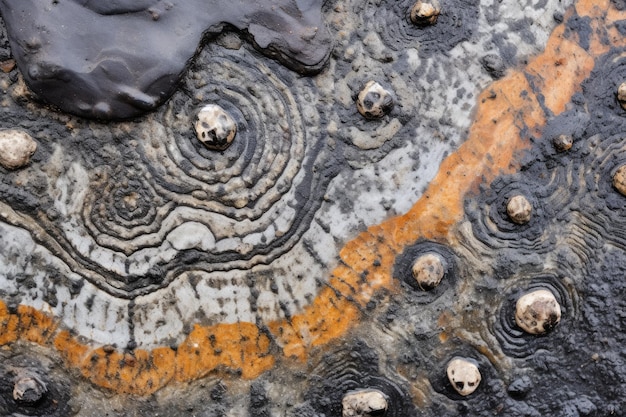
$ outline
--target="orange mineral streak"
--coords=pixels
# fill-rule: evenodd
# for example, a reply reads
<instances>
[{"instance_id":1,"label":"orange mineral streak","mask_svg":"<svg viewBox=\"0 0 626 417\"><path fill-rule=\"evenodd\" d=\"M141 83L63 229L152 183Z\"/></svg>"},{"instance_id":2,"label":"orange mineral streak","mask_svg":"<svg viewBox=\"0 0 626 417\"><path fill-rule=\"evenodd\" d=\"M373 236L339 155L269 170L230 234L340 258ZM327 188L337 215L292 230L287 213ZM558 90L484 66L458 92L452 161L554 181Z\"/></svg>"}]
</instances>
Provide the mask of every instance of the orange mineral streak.
<instances>
[{"instance_id":1,"label":"orange mineral streak","mask_svg":"<svg viewBox=\"0 0 626 417\"><path fill-rule=\"evenodd\" d=\"M454 227L463 219L463 199L481 183L488 183L501 174L514 172L518 167L518 158L529 145L529 137L539 135L548 118L563 112L571 98L594 67L594 58L614 47L625 46L625 41L612 23L626 18L626 14L610 8L609 0L580 0L574 10L581 16L589 16L592 29L587 50L581 48L578 33L565 31L565 25L558 26L551 36L544 52L519 71L514 71L490 86L480 95L475 118L466 142L443 162L438 173L423 196L408 213L371 227L345 246L340 253L341 262L333 271L328 282L309 306L291 318L268 323L264 331L252 323L221 324L207 327L197 325L178 349L163 347L149 351L138 349L131 352L121 352L109 347L94 348L60 327L55 319L31 307L21 306L12 314L0 300L0 346L22 340L56 348L68 363L94 383L120 393L150 394L172 381L187 382L218 372L252 379L274 366L277 354L300 361L306 360L309 351L347 334L361 318L374 295L397 291L392 275L395 259L407 246L421 239L429 239L454 245Z\"/></svg>"},{"instance_id":2,"label":"orange mineral streak","mask_svg":"<svg viewBox=\"0 0 626 417\"><path fill-rule=\"evenodd\" d=\"M354 312L363 310L374 294L383 290L394 291L395 287L392 277L395 258L409 245L420 239L428 239L454 244L453 228L463 219L463 199L481 183L490 183L497 175L514 172L518 167L518 158L530 145L529 136L539 136L547 118L563 112L575 92L580 91L580 85L590 74L594 66L594 58L608 51L611 46L604 41L615 28L605 22L609 13L613 22L626 18L626 14L609 10L609 2L580 1L577 13L581 16L590 16L592 30L588 51L578 44L578 34L574 32L566 33L565 25L558 26L550 37L544 53L535 58L522 70L509 73L505 78L494 83L480 95L475 119L466 142L443 162L438 173L423 196L407 214L389 220L380 225L371 227L345 246L340 253L341 263L333 272L327 286L334 291L323 291L316 299L313 307L306 308L302 314L270 327L283 351L302 359L306 358L307 347L347 333L354 325ZM324 322L319 306L337 305L341 297L359 309L344 307L346 314L338 316L332 314L334 323L330 336L327 328L311 324ZM618 47L624 42L621 37L613 36L615 43ZM575 11L570 11L566 19L571 17Z\"/></svg>"}]
</instances>

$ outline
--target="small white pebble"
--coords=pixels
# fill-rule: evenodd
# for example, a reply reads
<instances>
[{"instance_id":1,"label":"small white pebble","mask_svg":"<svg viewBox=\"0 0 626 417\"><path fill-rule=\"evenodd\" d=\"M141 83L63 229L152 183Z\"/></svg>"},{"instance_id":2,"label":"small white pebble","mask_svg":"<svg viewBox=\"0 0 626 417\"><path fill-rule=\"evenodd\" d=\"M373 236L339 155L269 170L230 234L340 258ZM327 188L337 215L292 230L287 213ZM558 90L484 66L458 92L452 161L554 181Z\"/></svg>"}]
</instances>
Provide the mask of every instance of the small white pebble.
<instances>
[{"instance_id":1,"label":"small white pebble","mask_svg":"<svg viewBox=\"0 0 626 417\"><path fill-rule=\"evenodd\" d=\"M460 395L465 396L472 394L478 387L481 381L481 375L477 365L473 360L461 358L454 358L448 363L447 370L448 379L452 386Z\"/></svg>"},{"instance_id":2,"label":"small white pebble","mask_svg":"<svg viewBox=\"0 0 626 417\"><path fill-rule=\"evenodd\" d=\"M413 264L412 269L412 273L420 288L424 290L429 290L434 288L439 285L445 273L444 263L441 257L435 253L426 253L417 258Z\"/></svg>"},{"instance_id":3,"label":"small white pebble","mask_svg":"<svg viewBox=\"0 0 626 417\"><path fill-rule=\"evenodd\" d=\"M531 218L532 211L532 207L528 200L524 196L520 195L517 195L511 198L510 198L507 204L507 213L509 217L514 223L519 224L524 224L529 222Z\"/></svg>"},{"instance_id":4,"label":"small white pebble","mask_svg":"<svg viewBox=\"0 0 626 417\"><path fill-rule=\"evenodd\" d=\"M210 104L205 106L198 112L194 126L197 137L202 143L210 149L217 150L226 150L234 140L237 130L237 125L231 116L220 106L214 104Z\"/></svg>"},{"instance_id":5,"label":"small white pebble","mask_svg":"<svg viewBox=\"0 0 626 417\"><path fill-rule=\"evenodd\" d=\"M372 415L380 415L386 411L388 406L387 398L385 394L377 390L361 390L357 391L349 392L343 397L342 404L342 417L366 417Z\"/></svg>"},{"instance_id":6,"label":"small white pebble","mask_svg":"<svg viewBox=\"0 0 626 417\"><path fill-rule=\"evenodd\" d=\"M616 190L623 195L626 196L626 165L621 165L617 170L613 176L613 185Z\"/></svg>"},{"instance_id":7,"label":"small white pebble","mask_svg":"<svg viewBox=\"0 0 626 417\"><path fill-rule=\"evenodd\" d=\"M620 84L617 91L617 98L622 108L626 110L626 82L623 82L625 83Z\"/></svg>"},{"instance_id":8,"label":"small white pebble","mask_svg":"<svg viewBox=\"0 0 626 417\"><path fill-rule=\"evenodd\" d=\"M26 132L19 130L2 130L0 133L0 165L7 169L14 170L26 166L30 161L31 156L33 155L37 148L37 142Z\"/></svg>"},{"instance_id":9,"label":"small white pebble","mask_svg":"<svg viewBox=\"0 0 626 417\"><path fill-rule=\"evenodd\" d=\"M551 291L543 289L530 292L519 298L516 304L516 308L515 319L517 324L521 329L530 334L543 334L555 327L559 322L561 318L561 309L559 304Z\"/></svg>"},{"instance_id":10,"label":"small white pebble","mask_svg":"<svg viewBox=\"0 0 626 417\"><path fill-rule=\"evenodd\" d=\"M45 384L39 378L26 376L19 379L14 383L13 396L15 401L27 403L34 403L40 400L41 398L47 391Z\"/></svg>"},{"instance_id":11,"label":"small white pebble","mask_svg":"<svg viewBox=\"0 0 626 417\"><path fill-rule=\"evenodd\" d=\"M572 148L573 144L573 139L571 135L570 135L563 134L558 136L553 139L553 144L555 148L558 152L563 152L568 150Z\"/></svg>"},{"instance_id":12,"label":"small white pebble","mask_svg":"<svg viewBox=\"0 0 626 417\"><path fill-rule=\"evenodd\" d=\"M413 23L417 25L424 26L431 25L435 24L441 12L441 8L439 2L436 0L427 0L423 1L417 1L411 10L410 14L410 18Z\"/></svg>"}]
</instances>

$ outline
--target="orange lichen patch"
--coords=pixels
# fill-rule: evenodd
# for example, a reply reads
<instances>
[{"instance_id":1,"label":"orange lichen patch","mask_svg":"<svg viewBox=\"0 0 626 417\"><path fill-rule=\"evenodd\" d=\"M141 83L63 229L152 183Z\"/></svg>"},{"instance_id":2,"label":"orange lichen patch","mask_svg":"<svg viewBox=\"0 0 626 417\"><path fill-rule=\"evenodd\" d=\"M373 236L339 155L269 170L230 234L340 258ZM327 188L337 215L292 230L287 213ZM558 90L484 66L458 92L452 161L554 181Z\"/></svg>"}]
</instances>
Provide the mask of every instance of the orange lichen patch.
<instances>
[{"instance_id":1,"label":"orange lichen patch","mask_svg":"<svg viewBox=\"0 0 626 417\"><path fill-rule=\"evenodd\" d=\"M596 18L600 18L604 16L610 7L610 0L579 0L575 6L576 12L581 16L588 16Z\"/></svg>"},{"instance_id":2,"label":"orange lichen patch","mask_svg":"<svg viewBox=\"0 0 626 417\"><path fill-rule=\"evenodd\" d=\"M448 241L450 228L463 218L463 198L477 183L488 182L501 173L514 171L517 167L514 156L528 146L528 137L522 137L522 132L537 133L546 120L545 115L524 74L518 71L493 84L479 96L479 102L475 122L471 128L468 140L442 163L439 173L432 181L424 195L406 215L390 220L388 228L395 231L384 237L390 246L402 248L420 238Z\"/></svg>"},{"instance_id":3,"label":"orange lichen patch","mask_svg":"<svg viewBox=\"0 0 626 417\"><path fill-rule=\"evenodd\" d=\"M548 43L545 53L538 57L529 64L525 71L532 77L534 88L542 93L545 106L556 115L565 110L570 98L580 87L580 83L584 80L594 67L593 57L576 43L563 37L564 28L560 27L554 33L559 37L552 37ZM598 44L598 49L602 48Z\"/></svg>"},{"instance_id":4,"label":"orange lichen patch","mask_svg":"<svg viewBox=\"0 0 626 417\"><path fill-rule=\"evenodd\" d=\"M286 321L276 321L269 324L268 328L270 332L276 339L278 345L282 350L284 357L302 362L306 359L308 342L305 341L303 336L296 330L290 322ZM286 340L286 345L281 342Z\"/></svg>"},{"instance_id":5,"label":"orange lichen patch","mask_svg":"<svg viewBox=\"0 0 626 417\"><path fill-rule=\"evenodd\" d=\"M19 319L16 315L10 314L6 305L0 301L0 345L4 345L16 341L19 337Z\"/></svg>"},{"instance_id":6,"label":"orange lichen patch","mask_svg":"<svg viewBox=\"0 0 626 417\"><path fill-rule=\"evenodd\" d=\"M164 366L162 364L173 363L175 353L172 349L160 348L150 352L143 350L136 350L132 352L118 352L103 348L99 348L91 352L83 361L81 368L82 374L100 386L120 392L142 394L162 387L174 377L170 366Z\"/></svg>"},{"instance_id":7,"label":"orange lichen patch","mask_svg":"<svg viewBox=\"0 0 626 417\"><path fill-rule=\"evenodd\" d=\"M42 345L46 344L54 334L58 325L52 317L31 307L20 305L18 309L20 336L22 340L34 342Z\"/></svg>"},{"instance_id":8,"label":"orange lichen patch","mask_svg":"<svg viewBox=\"0 0 626 417\"><path fill-rule=\"evenodd\" d=\"M306 344L306 350L310 347L322 345L346 333L360 317L360 311L354 303L342 296L338 296L331 288L325 288L321 292L311 304L305 308L303 313L296 315L291 319L291 323L298 336L293 340L285 339L283 334L282 344L290 350L292 343L301 344L303 340Z\"/></svg>"},{"instance_id":9,"label":"orange lichen patch","mask_svg":"<svg viewBox=\"0 0 626 417\"><path fill-rule=\"evenodd\" d=\"M221 369L239 372L243 378L253 378L273 366L275 358L269 353L271 342L268 336L262 333L256 325L251 323L237 323L235 324L224 324L208 327L196 326L189 336L178 348L176 356L176 379L180 381L188 381L203 377L213 370Z\"/></svg>"},{"instance_id":10,"label":"orange lichen patch","mask_svg":"<svg viewBox=\"0 0 626 417\"><path fill-rule=\"evenodd\" d=\"M500 174L514 172L518 167L518 158L529 145L530 136L538 136L547 119L564 111L573 95L593 69L595 58L613 48L626 44L612 23L626 18L626 13L611 9L609 0L581 0L566 18L588 15L591 30L583 36L561 25L551 35L544 53L534 59L522 70L513 72L490 86L480 95L475 118L466 142L443 162L438 173L423 196L408 213L371 227L345 246L340 252L341 264L333 270L327 284L312 302L296 315L267 324L268 335L254 323L221 324L207 327L197 325L178 349L164 348L120 352L110 347L92 348L66 331L59 330L54 319L35 309L22 306L14 314L0 301L0 344L8 344L21 339L55 347L70 365L76 367L92 382L115 391L143 395L152 393L171 381L188 381L204 377L213 372L236 373L244 378L253 378L274 366L277 347L288 358L304 361L310 349L346 335L362 317L368 302L381 290L394 291L393 268L397 255L420 239L429 239L454 245L454 227L464 218L463 201L481 183L488 183ZM442 344L450 335L445 328L449 318L444 311L439 320Z\"/></svg>"},{"instance_id":11,"label":"orange lichen patch","mask_svg":"<svg viewBox=\"0 0 626 417\"><path fill-rule=\"evenodd\" d=\"M61 331L54 340L53 345L61 354L67 362L79 367L82 364L85 357L89 352L90 348L76 339L67 331Z\"/></svg>"}]
</instances>

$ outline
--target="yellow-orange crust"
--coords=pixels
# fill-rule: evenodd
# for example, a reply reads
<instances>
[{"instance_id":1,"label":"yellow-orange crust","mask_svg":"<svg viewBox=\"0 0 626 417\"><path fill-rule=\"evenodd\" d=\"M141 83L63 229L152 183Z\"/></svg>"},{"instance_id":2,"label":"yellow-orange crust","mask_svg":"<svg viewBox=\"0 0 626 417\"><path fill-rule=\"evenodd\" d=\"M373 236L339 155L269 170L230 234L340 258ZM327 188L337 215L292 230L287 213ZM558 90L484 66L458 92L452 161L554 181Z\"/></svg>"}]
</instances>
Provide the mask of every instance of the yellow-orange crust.
<instances>
[{"instance_id":1,"label":"yellow-orange crust","mask_svg":"<svg viewBox=\"0 0 626 417\"><path fill-rule=\"evenodd\" d=\"M333 270L327 285L303 311L290 319L269 323L263 331L253 323L222 324L206 327L197 325L178 348L162 347L150 351L139 349L129 352L118 351L108 346L93 347L61 328L58 320L31 307L19 306L16 313L11 313L5 304L0 301L0 346L22 340L56 348L70 367L78 368L84 377L97 385L119 393L150 394L172 381L189 381L204 377L211 373L235 373L244 378L254 378L273 366L278 355L301 361L306 360L309 349L326 344L346 334L360 319L362 310L374 294L382 290L397 291L391 273L396 257L407 246L422 238L454 245L454 227L463 219L463 199L481 183L488 183L500 174L514 172L518 167L519 155L529 147L528 134L539 135L548 118L565 110L571 98L594 67L594 59L615 47L623 47L626 43L612 23L626 18L626 14L611 7L610 0L581 0L574 6L578 15L591 17L592 37L587 51L579 45L576 33L565 34L565 23L558 26L551 35L544 52L519 71L512 71L489 87L479 96L475 118L467 140L457 151L444 160L437 175L421 198L408 213L372 227L347 243L340 253L341 264ZM541 92L543 99L539 101L536 92Z\"/></svg>"}]
</instances>

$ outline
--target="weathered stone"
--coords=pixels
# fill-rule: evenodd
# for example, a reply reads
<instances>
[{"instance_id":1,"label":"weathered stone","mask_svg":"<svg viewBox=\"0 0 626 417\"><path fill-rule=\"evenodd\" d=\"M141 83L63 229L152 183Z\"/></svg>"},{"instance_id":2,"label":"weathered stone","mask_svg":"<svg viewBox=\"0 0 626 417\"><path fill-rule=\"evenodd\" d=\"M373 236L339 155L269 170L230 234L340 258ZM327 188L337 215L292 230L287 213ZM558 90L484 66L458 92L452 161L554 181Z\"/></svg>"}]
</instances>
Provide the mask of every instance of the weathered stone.
<instances>
[{"instance_id":1,"label":"weathered stone","mask_svg":"<svg viewBox=\"0 0 626 417\"><path fill-rule=\"evenodd\" d=\"M528 200L524 196L520 195L513 196L515 197L510 198L507 204L507 213L509 217L514 223L519 224L525 224L529 222L531 218L532 211L532 207Z\"/></svg>"},{"instance_id":2,"label":"weathered stone","mask_svg":"<svg viewBox=\"0 0 626 417\"><path fill-rule=\"evenodd\" d=\"M394 106L394 98L392 94L378 83L374 81L369 81L357 96L357 108L360 114L369 119L377 119L381 118L390 112Z\"/></svg>"},{"instance_id":3,"label":"weathered stone","mask_svg":"<svg viewBox=\"0 0 626 417\"><path fill-rule=\"evenodd\" d=\"M33 155L37 148L37 144L28 133L20 130L0 130L0 163L4 168L14 170L26 166L30 161L30 157Z\"/></svg>"},{"instance_id":4,"label":"weathered stone","mask_svg":"<svg viewBox=\"0 0 626 417\"><path fill-rule=\"evenodd\" d=\"M548 290L543 289L530 292L519 298L516 304L516 308L515 319L517 324L521 329L530 334L543 334L554 328L559 322L561 318L561 309L559 304L553 294Z\"/></svg>"},{"instance_id":5,"label":"weathered stone","mask_svg":"<svg viewBox=\"0 0 626 417\"><path fill-rule=\"evenodd\" d=\"M388 404L385 394L377 390L360 390L347 393L343 398L342 403L342 413L343 417L366 417L378 415L382 415L387 410Z\"/></svg>"},{"instance_id":6,"label":"weathered stone","mask_svg":"<svg viewBox=\"0 0 626 417\"><path fill-rule=\"evenodd\" d=\"M224 150L229 147L235 137L237 130L237 125L231 116L221 107L215 104L211 104L204 107L198 112L194 126L198 139L206 146L211 149L220 150Z\"/></svg>"},{"instance_id":7,"label":"weathered stone","mask_svg":"<svg viewBox=\"0 0 626 417\"><path fill-rule=\"evenodd\" d=\"M321 14L322 0L302 2L292 0L220 1L209 4L202 0L190 0L174 4L157 0L101 2L79 0L48 2L32 0L1 0L0 12L7 26L13 54L26 83L40 98L64 111L81 116L102 119L127 119L155 109L170 97L202 40L221 33L225 25L244 31L258 49L298 72L309 73L319 71L327 61L332 47L332 41Z\"/></svg>"},{"instance_id":8,"label":"weathered stone","mask_svg":"<svg viewBox=\"0 0 626 417\"><path fill-rule=\"evenodd\" d=\"M481 375L477 365L473 360L462 358L454 358L448 363L447 370L447 376L452 386L460 395L465 396L472 394L478 387L481 381Z\"/></svg>"}]
</instances>

